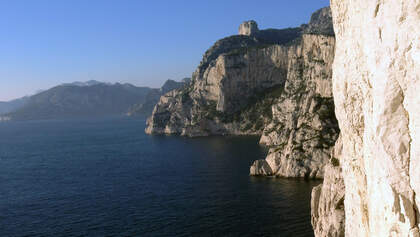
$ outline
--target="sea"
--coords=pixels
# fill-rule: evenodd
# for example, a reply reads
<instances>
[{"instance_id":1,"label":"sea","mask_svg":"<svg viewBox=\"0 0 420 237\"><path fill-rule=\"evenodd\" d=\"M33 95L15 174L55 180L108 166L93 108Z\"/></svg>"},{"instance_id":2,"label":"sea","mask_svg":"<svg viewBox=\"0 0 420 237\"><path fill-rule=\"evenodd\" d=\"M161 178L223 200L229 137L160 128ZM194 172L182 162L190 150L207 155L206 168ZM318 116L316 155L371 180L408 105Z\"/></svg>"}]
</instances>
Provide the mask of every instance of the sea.
<instances>
[{"instance_id":1,"label":"sea","mask_svg":"<svg viewBox=\"0 0 420 237\"><path fill-rule=\"evenodd\" d=\"M225 137L219 136L199 138L144 134L145 120L140 118L111 117L82 119L12 122L0 122L0 237L91 236L244 236L313 236L310 220L310 201L311 189L320 182L316 181L249 176L249 168L254 160L264 158L268 150L258 144L258 137Z\"/></svg>"}]
</instances>

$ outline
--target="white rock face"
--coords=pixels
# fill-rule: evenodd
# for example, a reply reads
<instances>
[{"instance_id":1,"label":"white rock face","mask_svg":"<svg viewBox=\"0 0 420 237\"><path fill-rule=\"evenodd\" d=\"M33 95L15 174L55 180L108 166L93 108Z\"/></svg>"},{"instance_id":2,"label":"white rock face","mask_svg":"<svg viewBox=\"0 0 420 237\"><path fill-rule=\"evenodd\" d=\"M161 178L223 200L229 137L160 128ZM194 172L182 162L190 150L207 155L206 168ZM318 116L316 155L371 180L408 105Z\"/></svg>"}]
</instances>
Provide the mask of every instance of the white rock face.
<instances>
[{"instance_id":1,"label":"white rock face","mask_svg":"<svg viewBox=\"0 0 420 237\"><path fill-rule=\"evenodd\" d=\"M344 195L345 191L344 182L340 165L340 161L342 154L342 140L341 136L337 141L332 153L330 162L325 167L324 182L312 190L311 211L311 220L314 230L315 236L320 237L328 236L331 237L344 237L345 222L344 205Z\"/></svg>"},{"instance_id":2,"label":"white rock face","mask_svg":"<svg viewBox=\"0 0 420 237\"><path fill-rule=\"evenodd\" d=\"M252 21L246 21L242 23L239 27L239 35L245 35L249 36L253 34L254 34L259 31L257 23L255 21L251 20Z\"/></svg>"},{"instance_id":3,"label":"white rock face","mask_svg":"<svg viewBox=\"0 0 420 237\"><path fill-rule=\"evenodd\" d=\"M289 48L281 45L273 45L263 48L247 48L219 55L203 70L200 66L193 75L194 81L189 87L174 91L164 95L160 99L147 123L146 134L156 133L177 134L194 137L215 134L224 135L228 134L243 135L260 135L268 119L265 108L271 109L271 98L254 103L249 103L257 94L274 87L284 85L287 73Z\"/></svg>"},{"instance_id":4,"label":"white rock face","mask_svg":"<svg viewBox=\"0 0 420 237\"><path fill-rule=\"evenodd\" d=\"M250 175L259 175L268 176L273 175L273 173L271 169L269 164L268 164L266 160L262 159L261 160L257 160L255 161L253 166L251 166L250 171Z\"/></svg>"},{"instance_id":5,"label":"white rock face","mask_svg":"<svg viewBox=\"0 0 420 237\"><path fill-rule=\"evenodd\" d=\"M332 97L332 83L331 79L335 40L333 36L309 34L304 34L300 45L289 50L289 61L287 73L287 79L281 96L273 103L272 110L273 117L270 123L264 128L260 143L270 147L269 153L266 159L274 175L284 177L319 178L323 178L325 164L327 164L333 147L339 132L334 114L334 105ZM250 169L251 174L257 169L255 162Z\"/></svg>"},{"instance_id":6,"label":"white rock face","mask_svg":"<svg viewBox=\"0 0 420 237\"><path fill-rule=\"evenodd\" d=\"M420 176L420 29L420 0L410 0L368 1L361 0L332 0L331 2L336 38L336 51L333 69L333 91L337 117L339 122L343 144L343 151L340 163L345 186L345 211L346 219L345 230L346 236L419 236Z\"/></svg>"}]
</instances>

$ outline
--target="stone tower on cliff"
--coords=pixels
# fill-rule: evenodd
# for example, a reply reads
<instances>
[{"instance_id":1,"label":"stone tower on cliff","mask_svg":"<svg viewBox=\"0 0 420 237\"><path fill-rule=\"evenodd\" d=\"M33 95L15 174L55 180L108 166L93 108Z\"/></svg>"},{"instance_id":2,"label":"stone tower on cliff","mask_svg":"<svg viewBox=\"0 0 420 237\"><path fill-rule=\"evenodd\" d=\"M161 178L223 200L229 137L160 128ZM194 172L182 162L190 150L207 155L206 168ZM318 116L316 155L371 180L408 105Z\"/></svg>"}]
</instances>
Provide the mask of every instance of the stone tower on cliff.
<instances>
[{"instance_id":1,"label":"stone tower on cliff","mask_svg":"<svg viewBox=\"0 0 420 237\"><path fill-rule=\"evenodd\" d=\"M239 28L239 35L246 35L248 36L253 34L259 31L258 26L256 22L252 20L248 21L246 21L241 24Z\"/></svg>"}]
</instances>

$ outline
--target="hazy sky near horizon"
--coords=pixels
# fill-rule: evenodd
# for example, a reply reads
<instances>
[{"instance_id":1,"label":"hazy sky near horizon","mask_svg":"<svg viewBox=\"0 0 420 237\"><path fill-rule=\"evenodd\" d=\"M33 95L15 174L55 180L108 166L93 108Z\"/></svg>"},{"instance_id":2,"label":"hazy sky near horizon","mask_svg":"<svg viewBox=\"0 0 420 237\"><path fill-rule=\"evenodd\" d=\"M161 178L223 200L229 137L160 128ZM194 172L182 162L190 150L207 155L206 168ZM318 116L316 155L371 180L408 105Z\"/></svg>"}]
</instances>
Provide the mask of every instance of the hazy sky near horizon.
<instances>
[{"instance_id":1,"label":"hazy sky near horizon","mask_svg":"<svg viewBox=\"0 0 420 237\"><path fill-rule=\"evenodd\" d=\"M240 23L251 19L256 20L260 29L295 27L309 21L311 13L320 8L329 5L329 0L298 0L294 1L268 0L216 0L208 1L186 0L173 1L169 0L61 0L0 0L0 102L31 94L38 90L48 88L66 82L94 80L109 82L126 82L141 86L159 87L168 78L177 80L190 76L198 65L204 52L218 39L236 34Z\"/></svg>"}]
</instances>

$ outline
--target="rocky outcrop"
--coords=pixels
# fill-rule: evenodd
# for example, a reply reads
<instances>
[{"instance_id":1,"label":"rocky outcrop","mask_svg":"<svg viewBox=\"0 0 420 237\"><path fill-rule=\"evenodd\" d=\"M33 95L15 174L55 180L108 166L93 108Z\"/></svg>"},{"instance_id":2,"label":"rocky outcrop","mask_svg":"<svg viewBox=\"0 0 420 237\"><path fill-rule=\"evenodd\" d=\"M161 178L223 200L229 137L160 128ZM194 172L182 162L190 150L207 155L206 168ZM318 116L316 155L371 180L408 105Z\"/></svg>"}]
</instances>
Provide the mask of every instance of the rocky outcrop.
<instances>
[{"instance_id":1,"label":"rocky outcrop","mask_svg":"<svg viewBox=\"0 0 420 237\"><path fill-rule=\"evenodd\" d=\"M254 34L259 31L257 23L255 21L251 20L252 21L246 21L241 24L239 28L239 35L245 35L249 36L253 34Z\"/></svg>"},{"instance_id":2,"label":"rocky outcrop","mask_svg":"<svg viewBox=\"0 0 420 237\"><path fill-rule=\"evenodd\" d=\"M345 186L345 236L419 236L420 175L418 173L420 166L420 97L417 93L420 89L420 39L419 16L420 2L404 0L395 1L332 0L331 4L337 41L335 59L333 67L333 90L337 117L340 125L343 147L340 165Z\"/></svg>"},{"instance_id":3,"label":"rocky outcrop","mask_svg":"<svg viewBox=\"0 0 420 237\"><path fill-rule=\"evenodd\" d=\"M330 8L326 7L328 8L323 8L318 10L314 13L313 13L311 17L310 24L305 27L304 25L304 33L309 34L320 34L334 36L334 31L333 27L332 16Z\"/></svg>"},{"instance_id":4,"label":"rocky outcrop","mask_svg":"<svg viewBox=\"0 0 420 237\"><path fill-rule=\"evenodd\" d=\"M302 39L302 43L290 58L288 74L283 93L279 97L273 104L272 108L273 118L264 130L260 142L270 147L266 161L271 168L273 175L287 177L323 178L324 165L328 162L330 154L339 133L338 125L334 115L334 103L332 98L331 67L334 56L334 37L319 35L305 34Z\"/></svg>"},{"instance_id":5,"label":"rocky outcrop","mask_svg":"<svg viewBox=\"0 0 420 237\"><path fill-rule=\"evenodd\" d=\"M194 73L192 83L189 87L174 91L162 96L147 124L146 133L156 133L177 134L188 136L224 135L229 134L244 135L248 134L260 135L271 114L271 102L278 87L282 87L286 78L287 58L287 48L278 44L264 48L246 48L221 55L206 68L204 72L200 68Z\"/></svg>"},{"instance_id":6,"label":"rocky outcrop","mask_svg":"<svg viewBox=\"0 0 420 237\"><path fill-rule=\"evenodd\" d=\"M271 30L261 30L249 35L237 35L220 40L206 52L200 65L193 75L191 85L184 89L171 92L161 97L147 123L146 133L154 133L179 134L187 136L228 135L262 135L260 143L271 147L267 160L259 160L250 169L251 175L274 175L288 177L322 178L324 165L328 162L331 150L338 136L338 126L334 113L334 104L332 99L331 66L333 61L335 40L332 35L318 33L324 31L325 25L323 29L315 30L325 21L322 16L328 17L329 7L317 14L309 24L299 29ZM311 32L301 35L302 31L311 28Z\"/></svg>"},{"instance_id":7,"label":"rocky outcrop","mask_svg":"<svg viewBox=\"0 0 420 237\"><path fill-rule=\"evenodd\" d=\"M332 64L334 57L335 38L326 34L317 34L317 32L328 32L332 31L331 14L328 7L318 11L312 16L310 24L305 29L311 29L311 34L304 34L298 49L289 56L287 79L283 91L273 104L272 109L272 119L264 129L260 143L270 147L269 153L265 161L270 167L273 175L287 177L323 178L324 172L324 165L328 163L331 151L338 136L339 131L337 122L334 113L334 103L332 97ZM252 165L250 169L252 175L267 175L264 173L254 172L259 162L260 166L264 161L260 160ZM326 22L330 29L319 22ZM327 19L320 19L323 15Z\"/></svg>"},{"instance_id":8,"label":"rocky outcrop","mask_svg":"<svg viewBox=\"0 0 420 237\"><path fill-rule=\"evenodd\" d=\"M240 35L228 37L218 41L206 52L198 68L193 74L190 86L167 94L162 96L147 123L146 133L156 133L179 134L187 136L202 136L220 134L235 134L240 135L249 134L260 135L271 114L271 103L274 98L274 94L284 86L287 74L289 47L283 44L289 43L300 35L301 29L287 29L283 30L277 30L259 31L257 35L250 36Z\"/></svg>"},{"instance_id":9,"label":"rocky outcrop","mask_svg":"<svg viewBox=\"0 0 420 237\"><path fill-rule=\"evenodd\" d=\"M255 161L253 166L251 166L250 171L250 175L264 175L269 176L273 174L273 172L270 166L266 161L262 159L263 160L257 160Z\"/></svg>"},{"instance_id":10,"label":"rocky outcrop","mask_svg":"<svg viewBox=\"0 0 420 237\"><path fill-rule=\"evenodd\" d=\"M179 82L174 80L168 79L160 89L152 89L146 94L145 99L145 100L140 103L135 104L131 106L128 110L126 114L127 116L138 117L150 116L151 115L155 105L157 104L161 96L173 90L185 87L186 86L190 83L190 78L185 78Z\"/></svg>"},{"instance_id":11,"label":"rocky outcrop","mask_svg":"<svg viewBox=\"0 0 420 237\"><path fill-rule=\"evenodd\" d=\"M312 190L311 211L311 221L316 236L322 237L327 236L344 237L345 220L344 207L344 191L345 193L344 181L341 173L340 162L342 154L342 139L339 137L331 154L331 158L325 167L325 173L323 183L316 187Z\"/></svg>"}]
</instances>

